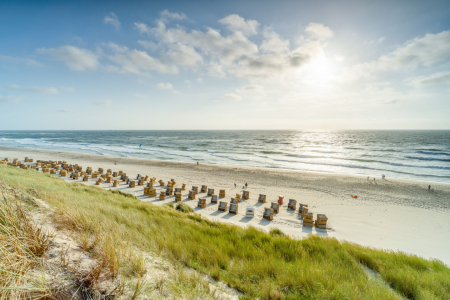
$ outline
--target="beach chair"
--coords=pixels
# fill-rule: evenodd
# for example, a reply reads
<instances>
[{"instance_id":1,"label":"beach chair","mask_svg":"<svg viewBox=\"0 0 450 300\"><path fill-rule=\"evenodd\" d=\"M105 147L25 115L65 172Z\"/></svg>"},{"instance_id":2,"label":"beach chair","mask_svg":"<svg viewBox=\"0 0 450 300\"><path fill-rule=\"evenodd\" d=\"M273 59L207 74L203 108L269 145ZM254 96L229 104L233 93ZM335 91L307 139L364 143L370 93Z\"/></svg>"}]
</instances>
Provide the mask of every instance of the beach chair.
<instances>
[{"instance_id":1,"label":"beach chair","mask_svg":"<svg viewBox=\"0 0 450 300\"><path fill-rule=\"evenodd\" d=\"M279 213L280 205L279 203L275 202L271 202L271 207L275 213Z\"/></svg>"},{"instance_id":2,"label":"beach chair","mask_svg":"<svg viewBox=\"0 0 450 300\"><path fill-rule=\"evenodd\" d=\"M131 180L129 184L129 188L135 188L135 180Z\"/></svg>"},{"instance_id":3,"label":"beach chair","mask_svg":"<svg viewBox=\"0 0 450 300\"><path fill-rule=\"evenodd\" d=\"M158 181L160 185L160 186L164 186L164 184L165 186L164 181L160 180Z\"/></svg>"},{"instance_id":4,"label":"beach chair","mask_svg":"<svg viewBox=\"0 0 450 300\"><path fill-rule=\"evenodd\" d=\"M159 200L165 200L165 192L163 191L160 192Z\"/></svg>"},{"instance_id":5,"label":"beach chair","mask_svg":"<svg viewBox=\"0 0 450 300\"><path fill-rule=\"evenodd\" d=\"M145 182L144 178L140 178L138 182L138 184L139 186L144 184L144 180Z\"/></svg>"},{"instance_id":6,"label":"beach chair","mask_svg":"<svg viewBox=\"0 0 450 300\"><path fill-rule=\"evenodd\" d=\"M118 175L118 172L113 172L112 176L115 177L119 176Z\"/></svg>"},{"instance_id":7,"label":"beach chair","mask_svg":"<svg viewBox=\"0 0 450 300\"><path fill-rule=\"evenodd\" d=\"M153 181L152 183L151 181L147 183L147 187L149 188L153 188Z\"/></svg>"},{"instance_id":8,"label":"beach chair","mask_svg":"<svg viewBox=\"0 0 450 300\"><path fill-rule=\"evenodd\" d=\"M98 173L93 173L92 176L93 180L94 179L98 178Z\"/></svg>"},{"instance_id":9,"label":"beach chair","mask_svg":"<svg viewBox=\"0 0 450 300\"><path fill-rule=\"evenodd\" d=\"M263 218L269 220L273 220L273 209L271 208L267 208L266 206L263 216Z\"/></svg>"},{"instance_id":10,"label":"beach chair","mask_svg":"<svg viewBox=\"0 0 450 300\"><path fill-rule=\"evenodd\" d=\"M315 227L323 229L326 229L327 227L327 221L328 219L325 214L317 214L317 217L315 221Z\"/></svg>"},{"instance_id":11,"label":"beach chair","mask_svg":"<svg viewBox=\"0 0 450 300\"><path fill-rule=\"evenodd\" d=\"M206 208L206 198L199 198L198 204L197 207Z\"/></svg>"},{"instance_id":12,"label":"beach chair","mask_svg":"<svg viewBox=\"0 0 450 300\"><path fill-rule=\"evenodd\" d=\"M86 175L86 171L81 171L80 174L80 176L82 176Z\"/></svg>"},{"instance_id":13,"label":"beach chair","mask_svg":"<svg viewBox=\"0 0 450 300\"><path fill-rule=\"evenodd\" d=\"M75 170L71 167L69 167L68 170L69 172L73 172ZM38 165L37 163L37 167L40 167L41 166L40 162Z\"/></svg>"},{"instance_id":14,"label":"beach chair","mask_svg":"<svg viewBox=\"0 0 450 300\"><path fill-rule=\"evenodd\" d=\"M242 198L248 200L249 198L249 191L243 191Z\"/></svg>"},{"instance_id":15,"label":"beach chair","mask_svg":"<svg viewBox=\"0 0 450 300\"><path fill-rule=\"evenodd\" d=\"M149 197L156 197L157 195L156 189L152 188L149 188L147 194Z\"/></svg>"},{"instance_id":16,"label":"beach chair","mask_svg":"<svg viewBox=\"0 0 450 300\"><path fill-rule=\"evenodd\" d=\"M304 214L309 212L309 208L307 206L303 206L303 208L302 212L301 217L304 218Z\"/></svg>"},{"instance_id":17,"label":"beach chair","mask_svg":"<svg viewBox=\"0 0 450 300\"><path fill-rule=\"evenodd\" d=\"M51 169L50 171L50 175L51 174L55 175L56 174L56 170L55 169Z\"/></svg>"},{"instance_id":18,"label":"beach chair","mask_svg":"<svg viewBox=\"0 0 450 300\"><path fill-rule=\"evenodd\" d=\"M208 189L207 196L212 196L210 195L214 194L214 189L210 189L212 188Z\"/></svg>"},{"instance_id":19,"label":"beach chair","mask_svg":"<svg viewBox=\"0 0 450 300\"><path fill-rule=\"evenodd\" d=\"M235 197L238 203L239 201L240 203L241 197L241 195L240 194L236 194L236 197Z\"/></svg>"},{"instance_id":20,"label":"beach chair","mask_svg":"<svg viewBox=\"0 0 450 300\"><path fill-rule=\"evenodd\" d=\"M183 192L185 190L186 186L185 182L184 184L183 182L181 189Z\"/></svg>"},{"instance_id":21,"label":"beach chair","mask_svg":"<svg viewBox=\"0 0 450 300\"><path fill-rule=\"evenodd\" d=\"M113 182L113 178L111 175L106 177L106 182L108 183L112 183Z\"/></svg>"},{"instance_id":22,"label":"beach chair","mask_svg":"<svg viewBox=\"0 0 450 300\"><path fill-rule=\"evenodd\" d=\"M297 202L297 200L293 199L289 199L288 208L294 210L296 210Z\"/></svg>"},{"instance_id":23,"label":"beach chair","mask_svg":"<svg viewBox=\"0 0 450 300\"><path fill-rule=\"evenodd\" d=\"M303 208L306 207L308 207L308 205L299 203L299 208L298 212L301 213L303 212Z\"/></svg>"},{"instance_id":24,"label":"beach chair","mask_svg":"<svg viewBox=\"0 0 450 300\"><path fill-rule=\"evenodd\" d=\"M29 159L28 162L34 162L34 159Z\"/></svg>"},{"instance_id":25,"label":"beach chair","mask_svg":"<svg viewBox=\"0 0 450 300\"><path fill-rule=\"evenodd\" d=\"M104 170L103 168L98 168L98 172L99 174L103 174Z\"/></svg>"},{"instance_id":26,"label":"beach chair","mask_svg":"<svg viewBox=\"0 0 450 300\"><path fill-rule=\"evenodd\" d=\"M196 186L192 186L192 191L195 191L195 193L198 193L198 187Z\"/></svg>"},{"instance_id":27,"label":"beach chair","mask_svg":"<svg viewBox=\"0 0 450 300\"><path fill-rule=\"evenodd\" d=\"M104 179L100 177L100 179L99 177L95 184L96 185L98 185L102 184L102 183Z\"/></svg>"},{"instance_id":28,"label":"beach chair","mask_svg":"<svg viewBox=\"0 0 450 300\"><path fill-rule=\"evenodd\" d=\"M115 179L117 180L114 180L113 185L113 187L119 187L119 180Z\"/></svg>"},{"instance_id":29,"label":"beach chair","mask_svg":"<svg viewBox=\"0 0 450 300\"><path fill-rule=\"evenodd\" d=\"M88 181L89 177L89 175L86 175L83 177L83 181L86 182Z\"/></svg>"},{"instance_id":30,"label":"beach chair","mask_svg":"<svg viewBox=\"0 0 450 300\"><path fill-rule=\"evenodd\" d=\"M226 191L221 189L219 192L219 198L225 198L226 197L225 192Z\"/></svg>"},{"instance_id":31,"label":"beach chair","mask_svg":"<svg viewBox=\"0 0 450 300\"><path fill-rule=\"evenodd\" d=\"M238 211L238 204L236 203L230 203L229 213L237 215Z\"/></svg>"},{"instance_id":32,"label":"beach chair","mask_svg":"<svg viewBox=\"0 0 450 300\"><path fill-rule=\"evenodd\" d=\"M47 168L42 168L43 173L49 173L49 169Z\"/></svg>"},{"instance_id":33,"label":"beach chair","mask_svg":"<svg viewBox=\"0 0 450 300\"><path fill-rule=\"evenodd\" d=\"M224 211L227 211L227 207L228 203L224 201L220 201L218 208L218 210L226 212Z\"/></svg>"},{"instance_id":34,"label":"beach chair","mask_svg":"<svg viewBox=\"0 0 450 300\"><path fill-rule=\"evenodd\" d=\"M313 214L308 212L304 212L303 215L303 226L308 226L312 227L314 226L313 219Z\"/></svg>"},{"instance_id":35,"label":"beach chair","mask_svg":"<svg viewBox=\"0 0 450 300\"><path fill-rule=\"evenodd\" d=\"M259 202L266 203L266 195L264 194L259 194L258 201Z\"/></svg>"},{"instance_id":36,"label":"beach chair","mask_svg":"<svg viewBox=\"0 0 450 300\"><path fill-rule=\"evenodd\" d=\"M174 190L174 194L179 193L181 193L181 188L175 188Z\"/></svg>"},{"instance_id":37,"label":"beach chair","mask_svg":"<svg viewBox=\"0 0 450 300\"><path fill-rule=\"evenodd\" d=\"M166 195L170 196L173 195L173 187L168 187L165 192L166 194Z\"/></svg>"},{"instance_id":38,"label":"beach chair","mask_svg":"<svg viewBox=\"0 0 450 300\"><path fill-rule=\"evenodd\" d=\"M237 199L233 197L232 196L230 203L234 203L235 204L239 202L238 200L237 202Z\"/></svg>"},{"instance_id":39,"label":"beach chair","mask_svg":"<svg viewBox=\"0 0 450 300\"><path fill-rule=\"evenodd\" d=\"M181 192L177 192L176 194L175 192L175 201L177 202L181 202L182 201L181 198L182 195Z\"/></svg>"},{"instance_id":40,"label":"beach chair","mask_svg":"<svg viewBox=\"0 0 450 300\"><path fill-rule=\"evenodd\" d=\"M189 190L189 193L188 198L192 200L196 199L195 198L196 192L191 190L190 192Z\"/></svg>"},{"instance_id":41,"label":"beach chair","mask_svg":"<svg viewBox=\"0 0 450 300\"><path fill-rule=\"evenodd\" d=\"M207 189L207 186L206 185L202 185L201 189L201 193L206 193Z\"/></svg>"},{"instance_id":42,"label":"beach chair","mask_svg":"<svg viewBox=\"0 0 450 300\"><path fill-rule=\"evenodd\" d=\"M252 206L247 206L246 209L246 215L244 215L248 218L253 218L255 214L255 208Z\"/></svg>"},{"instance_id":43,"label":"beach chair","mask_svg":"<svg viewBox=\"0 0 450 300\"><path fill-rule=\"evenodd\" d=\"M123 171L121 170L119 170L118 174L120 177L123 173Z\"/></svg>"},{"instance_id":44,"label":"beach chair","mask_svg":"<svg viewBox=\"0 0 450 300\"><path fill-rule=\"evenodd\" d=\"M217 195L211 195L211 203L217 204L218 200L218 199Z\"/></svg>"},{"instance_id":45,"label":"beach chair","mask_svg":"<svg viewBox=\"0 0 450 300\"><path fill-rule=\"evenodd\" d=\"M280 195L279 196L278 202L281 206L283 204L284 196Z\"/></svg>"}]
</instances>

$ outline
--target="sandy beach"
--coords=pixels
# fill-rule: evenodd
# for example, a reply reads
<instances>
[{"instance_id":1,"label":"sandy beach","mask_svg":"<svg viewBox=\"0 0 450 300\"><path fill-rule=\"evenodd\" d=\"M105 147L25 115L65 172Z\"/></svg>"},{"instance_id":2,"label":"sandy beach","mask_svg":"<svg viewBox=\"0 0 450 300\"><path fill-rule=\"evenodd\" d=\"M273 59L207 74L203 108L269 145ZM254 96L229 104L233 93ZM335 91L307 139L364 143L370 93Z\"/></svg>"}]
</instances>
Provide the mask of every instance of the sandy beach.
<instances>
[{"instance_id":1,"label":"sandy beach","mask_svg":"<svg viewBox=\"0 0 450 300\"><path fill-rule=\"evenodd\" d=\"M209 219L231 223L241 226L252 226L267 230L275 227L296 238L312 233L331 237L380 249L401 251L429 258L439 259L449 266L450 260L450 185L406 180L373 178L355 176L256 168L185 163L91 155L66 152L5 147L0 147L0 158L19 158L22 162L25 157L44 160L65 160L73 164L77 163L84 168L90 166L95 170L99 167L116 171L122 170L133 179L137 174L146 175L167 181L173 178L178 182L176 187L186 184L187 189L183 192L182 201L194 208L196 212ZM187 200L188 190L193 186L206 185L218 194L219 189L226 189L226 202L237 193L241 193L247 181L251 199L239 202L239 213L235 215L217 210L217 204L212 204L204 192L196 195L207 198L207 207L203 209L197 208L197 200ZM302 221L298 213L286 207L289 198L295 199L300 203L307 204L314 217L319 213L328 216L328 230L302 226ZM109 189L116 189L133 194L143 201L158 205L175 203L174 196L167 196L165 201L143 195L143 186L129 187L121 180L119 188L113 188L112 184L104 183L100 186ZM265 207L269 207L271 202L278 200L278 195L283 195L285 201L278 214L274 214L273 222L261 218ZM245 218L245 206L255 206L255 218ZM257 203L258 194L266 194L267 204ZM91 179L85 184L94 185L96 180ZM426 191L429 184L433 187L431 192ZM156 187L158 194L163 187ZM76 180L64 178L72 183ZM351 198L352 193L359 198ZM83 182L81 178L76 182Z\"/></svg>"}]
</instances>

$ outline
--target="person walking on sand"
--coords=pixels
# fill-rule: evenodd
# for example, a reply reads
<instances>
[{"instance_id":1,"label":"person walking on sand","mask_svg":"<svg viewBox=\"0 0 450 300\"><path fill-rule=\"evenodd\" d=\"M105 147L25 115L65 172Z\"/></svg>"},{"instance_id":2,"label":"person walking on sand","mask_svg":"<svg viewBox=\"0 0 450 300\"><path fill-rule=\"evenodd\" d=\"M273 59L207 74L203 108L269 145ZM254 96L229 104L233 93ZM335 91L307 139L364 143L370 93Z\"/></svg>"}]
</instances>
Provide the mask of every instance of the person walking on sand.
<instances>
[{"instance_id":1,"label":"person walking on sand","mask_svg":"<svg viewBox=\"0 0 450 300\"><path fill-rule=\"evenodd\" d=\"M247 181L245 184L245 188L249 187L248 186Z\"/></svg>"},{"instance_id":2,"label":"person walking on sand","mask_svg":"<svg viewBox=\"0 0 450 300\"><path fill-rule=\"evenodd\" d=\"M429 185L428 188L428 192L432 191L431 190L431 185Z\"/></svg>"},{"instance_id":3,"label":"person walking on sand","mask_svg":"<svg viewBox=\"0 0 450 300\"><path fill-rule=\"evenodd\" d=\"M236 187L236 183L234 183L235 189Z\"/></svg>"}]
</instances>

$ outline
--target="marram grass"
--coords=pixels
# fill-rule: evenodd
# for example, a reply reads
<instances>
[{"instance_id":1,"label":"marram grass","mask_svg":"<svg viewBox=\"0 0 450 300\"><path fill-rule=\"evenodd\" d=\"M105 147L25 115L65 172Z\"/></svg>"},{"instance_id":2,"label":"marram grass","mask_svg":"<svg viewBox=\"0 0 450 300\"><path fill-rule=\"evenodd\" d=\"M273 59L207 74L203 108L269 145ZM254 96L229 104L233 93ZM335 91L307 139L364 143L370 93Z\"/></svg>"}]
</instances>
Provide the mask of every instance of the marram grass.
<instances>
[{"instance_id":1,"label":"marram grass","mask_svg":"<svg viewBox=\"0 0 450 300\"><path fill-rule=\"evenodd\" d=\"M312 235L302 240L291 239L278 230L273 230L268 234L254 228L245 229L237 226L210 221L192 213L182 213L169 206L158 206L142 202L136 198L95 187L69 183L50 175L45 175L32 170L25 170L0 165L0 178L15 186L30 190L37 196L59 209L58 217L61 223L93 237L92 251L100 253L111 263L112 272L122 272L136 269L121 253L123 245L132 245L144 251L154 250L172 260L181 262L224 282L244 293L246 299L388 299L450 299L450 270L442 263L399 252L379 250L329 238ZM369 278L361 264L379 273L387 284Z\"/></svg>"}]
</instances>

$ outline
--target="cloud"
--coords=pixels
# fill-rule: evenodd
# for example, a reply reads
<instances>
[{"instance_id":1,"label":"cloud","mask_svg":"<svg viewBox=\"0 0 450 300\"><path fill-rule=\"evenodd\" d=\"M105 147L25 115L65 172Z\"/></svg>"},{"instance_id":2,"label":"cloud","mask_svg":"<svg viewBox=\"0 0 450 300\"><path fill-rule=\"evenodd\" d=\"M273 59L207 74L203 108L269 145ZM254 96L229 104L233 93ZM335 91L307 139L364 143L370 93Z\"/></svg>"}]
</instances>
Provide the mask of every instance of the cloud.
<instances>
[{"instance_id":1,"label":"cloud","mask_svg":"<svg viewBox=\"0 0 450 300\"><path fill-rule=\"evenodd\" d=\"M334 34L332 30L328 27L322 24L316 23L309 23L305 30L312 38L320 40L325 40L331 38Z\"/></svg>"},{"instance_id":2,"label":"cloud","mask_svg":"<svg viewBox=\"0 0 450 300\"><path fill-rule=\"evenodd\" d=\"M149 33L150 31L150 29L146 24L142 23L135 22L136 29L138 29L138 30L141 34L145 33Z\"/></svg>"},{"instance_id":3,"label":"cloud","mask_svg":"<svg viewBox=\"0 0 450 300\"><path fill-rule=\"evenodd\" d=\"M376 40L372 40L364 42L363 44L366 45L381 44L385 39L385 37L380 37L380 38Z\"/></svg>"},{"instance_id":4,"label":"cloud","mask_svg":"<svg viewBox=\"0 0 450 300\"><path fill-rule=\"evenodd\" d=\"M240 32L245 35L253 35L257 33L257 31L259 24L256 20L247 20L247 21L243 18L236 14L232 14L218 21L220 23L226 26L230 31L235 32Z\"/></svg>"},{"instance_id":5,"label":"cloud","mask_svg":"<svg viewBox=\"0 0 450 300\"><path fill-rule=\"evenodd\" d=\"M0 95L0 103L16 103L22 101L23 99L22 97L18 97L6 96Z\"/></svg>"},{"instance_id":6,"label":"cloud","mask_svg":"<svg viewBox=\"0 0 450 300\"><path fill-rule=\"evenodd\" d=\"M172 44L167 52L165 56L170 60L172 64L187 67L194 68L203 61L202 56L196 52L196 50L191 46L184 45L179 43L175 44Z\"/></svg>"},{"instance_id":7,"label":"cloud","mask_svg":"<svg viewBox=\"0 0 450 300\"><path fill-rule=\"evenodd\" d=\"M440 62L450 59L450 30L434 34L426 34L425 36L415 38L409 41L403 46L399 47L391 53L382 56L377 60L365 63L355 65L345 71L341 76L341 80L347 81L351 81L359 79L369 78L380 72L387 71L406 71L414 69L420 66L428 67Z\"/></svg>"},{"instance_id":8,"label":"cloud","mask_svg":"<svg viewBox=\"0 0 450 300\"><path fill-rule=\"evenodd\" d=\"M58 48L45 48L37 49L37 52L41 54L46 54L52 56L53 58L66 64L66 66L73 70L80 71L95 70L99 67L98 56L91 51L86 49L80 48L73 46L62 46Z\"/></svg>"},{"instance_id":9,"label":"cloud","mask_svg":"<svg viewBox=\"0 0 450 300\"><path fill-rule=\"evenodd\" d=\"M97 102L96 100L96 105L105 106L111 105L113 103L109 100L98 100Z\"/></svg>"},{"instance_id":10,"label":"cloud","mask_svg":"<svg viewBox=\"0 0 450 300\"><path fill-rule=\"evenodd\" d=\"M151 41L148 41L140 40L137 42L145 48L149 50L154 51L158 48L158 45Z\"/></svg>"},{"instance_id":11,"label":"cloud","mask_svg":"<svg viewBox=\"0 0 450 300\"><path fill-rule=\"evenodd\" d=\"M161 83L156 84L156 87L162 90L171 90L173 89L173 85L170 83L165 83L161 82Z\"/></svg>"},{"instance_id":12,"label":"cloud","mask_svg":"<svg viewBox=\"0 0 450 300\"><path fill-rule=\"evenodd\" d=\"M203 78L197 78L196 81L198 83L203 83Z\"/></svg>"},{"instance_id":13,"label":"cloud","mask_svg":"<svg viewBox=\"0 0 450 300\"><path fill-rule=\"evenodd\" d=\"M28 58L23 58L15 57L0 55L0 61L7 63L19 63L24 64L30 66L36 67L40 67L44 66L42 63L38 62L35 60Z\"/></svg>"},{"instance_id":14,"label":"cloud","mask_svg":"<svg viewBox=\"0 0 450 300\"><path fill-rule=\"evenodd\" d=\"M117 53L108 57L110 60L119 66L118 70L122 73L131 73L140 74L144 71L155 71L159 73L172 74L178 74L178 69L176 66L165 64L158 59L153 57L149 55L144 51L134 50L130 50L124 53Z\"/></svg>"},{"instance_id":15,"label":"cloud","mask_svg":"<svg viewBox=\"0 0 450 300\"><path fill-rule=\"evenodd\" d=\"M56 112L63 113L73 112L71 111L73 110L67 109L58 109L60 110L56 110Z\"/></svg>"},{"instance_id":16,"label":"cloud","mask_svg":"<svg viewBox=\"0 0 450 300\"><path fill-rule=\"evenodd\" d=\"M263 41L260 47L261 50L265 52L288 52L289 50L290 42L287 40L282 39L279 35L270 28L265 28L263 34L265 39Z\"/></svg>"},{"instance_id":17,"label":"cloud","mask_svg":"<svg viewBox=\"0 0 450 300\"><path fill-rule=\"evenodd\" d=\"M186 20L188 19L186 15L184 13L178 14L180 13L174 13L167 11L169 10L165 10L160 13L162 19L166 20L168 19L172 19L180 21L182 20Z\"/></svg>"},{"instance_id":18,"label":"cloud","mask_svg":"<svg viewBox=\"0 0 450 300\"><path fill-rule=\"evenodd\" d=\"M61 85L60 90L64 92L70 93L74 92L74 88L72 87L68 87L62 86Z\"/></svg>"},{"instance_id":19,"label":"cloud","mask_svg":"<svg viewBox=\"0 0 450 300\"><path fill-rule=\"evenodd\" d=\"M111 12L110 14L104 17L104 23L106 24L110 24L116 28L117 31L118 29L119 31L121 24L118 19L117 15L115 13Z\"/></svg>"},{"instance_id":20,"label":"cloud","mask_svg":"<svg viewBox=\"0 0 450 300\"><path fill-rule=\"evenodd\" d=\"M49 95L58 95L59 93L58 89L53 87L40 87L36 86L28 87L22 87L18 85L8 85L4 87L7 88L5 89L23 91L33 93L37 93Z\"/></svg>"},{"instance_id":21,"label":"cloud","mask_svg":"<svg viewBox=\"0 0 450 300\"><path fill-rule=\"evenodd\" d=\"M236 89L236 93L243 94L260 93L264 92L263 91L263 89L261 86L257 85L247 85L249 86L245 86L238 89Z\"/></svg>"},{"instance_id":22,"label":"cloud","mask_svg":"<svg viewBox=\"0 0 450 300\"><path fill-rule=\"evenodd\" d=\"M444 71L425 76L423 76L412 78L407 79L406 81L413 85L417 87L427 86L439 84L449 84L450 86L450 71Z\"/></svg>"},{"instance_id":23,"label":"cloud","mask_svg":"<svg viewBox=\"0 0 450 300\"><path fill-rule=\"evenodd\" d=\"M241 100L242 98L241 96L233 93L228 93L224 95L225 98L231 100Z\"/></svg>"}]
</instances>

